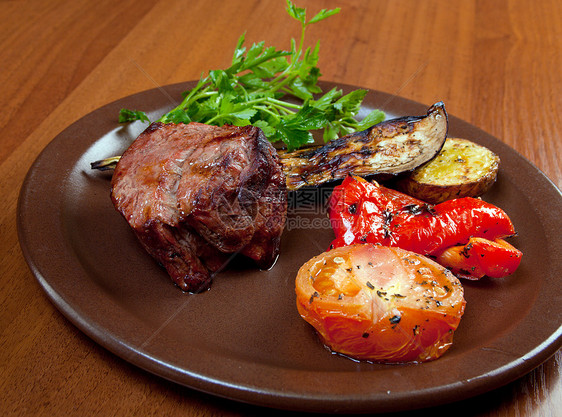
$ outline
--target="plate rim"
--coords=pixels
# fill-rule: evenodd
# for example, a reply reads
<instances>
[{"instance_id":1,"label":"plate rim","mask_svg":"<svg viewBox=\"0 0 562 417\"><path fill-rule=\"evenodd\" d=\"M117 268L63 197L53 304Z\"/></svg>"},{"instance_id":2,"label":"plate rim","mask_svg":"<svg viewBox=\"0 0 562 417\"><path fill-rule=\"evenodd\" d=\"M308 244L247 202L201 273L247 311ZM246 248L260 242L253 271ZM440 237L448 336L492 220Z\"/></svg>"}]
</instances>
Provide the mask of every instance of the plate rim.
<instances>
[{"instance_id":1,"label":"plate rim","mask_svg":"<svg viewBox=\"0 0 562 417\"><path fill-rule=\"evenodd\" d=\"M123 359L151 373L185 386L214 395L255 405L303 411L333 411L337 409L344 412L359 412L372 410L377 404L377 410L390 411L398 411L427 406L427 392L417 390L416 398L408 397L413 406L396 407L395 403L403 399L396 397L390 399L358 398L348 395L335 399L324 396L299 395L295 393L271 392L241 385L235 386L224 381L214 381L182 370L178 370L156 358L142 352L132 352L131 347L118 338L114 333L105 331L80 314L79 309L75 306L57 290L34 262L34 249L29 247L28 239L30 231L26 228L25 205L29 198L38 165L57 144L68 130L81 124L103 109L116 108L125 102L138 99L154 93L158 89L153 88L124 97L107 104L89 113L71 124L54 138L42 151L30 167L21 187L17 207L17 223L18 237L24 257L33 274L55 307L81 331L97 343ZM437 389L442 398L439 404L465 399L491 390L489 381L493 381L494 388L504 385L529 372L555 354L562 344L562 324L543 343L528 353L527 357L521 357L483 377L487 378L487 384L482 383L482 378L475 378L471 381L442 386ZM449 115L450 121L457 123L463 123L495 140L495 145L508 149L537 172L543 181L557 193L558 198L562 201L562 195L553 182L532 163L514 149L475 126ZM380 94L390 100L396 99L415 108L427 106L409 99L374 90L368 90L370 94ZM195 81L172 84L162 87L173 91L185 89ZM345 84L323 81L322 86L337 86L344 89L361 88ZM432 387L424 391L432 392L436 389ZM352 405L346 404L352 399L356 402ZM291 404L287 404L287 399L292 400ZM463 393L458 392L461 385Z\"/></svg>"}]
</instances>

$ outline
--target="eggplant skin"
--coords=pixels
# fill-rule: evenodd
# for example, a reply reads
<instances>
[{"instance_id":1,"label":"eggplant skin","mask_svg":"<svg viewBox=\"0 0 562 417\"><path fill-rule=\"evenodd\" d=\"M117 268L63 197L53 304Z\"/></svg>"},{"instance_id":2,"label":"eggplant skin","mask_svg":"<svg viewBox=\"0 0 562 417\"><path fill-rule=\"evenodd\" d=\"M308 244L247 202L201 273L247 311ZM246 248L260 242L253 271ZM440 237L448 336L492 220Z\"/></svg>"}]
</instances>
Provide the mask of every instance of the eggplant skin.
<instances>
[{"instance_id":1,"label":"eggplant skin","mask_svg":"<svg viewBox=\"0 0 562 417\"><path fill-rule=\"evenodd\" d=\"M430 106L425 116L408 116L384 121L363 131L350 134L332 141L324 145L290 152L281 151L279 155L287 181L287 189L295 190L305 186L315 186L328 182L344 178L348 175L367 176L383 174L391 176L411 171L434 158L440 151L447 137L448 125L448 118L443 101Z\"/></svg>"}]
</instances>

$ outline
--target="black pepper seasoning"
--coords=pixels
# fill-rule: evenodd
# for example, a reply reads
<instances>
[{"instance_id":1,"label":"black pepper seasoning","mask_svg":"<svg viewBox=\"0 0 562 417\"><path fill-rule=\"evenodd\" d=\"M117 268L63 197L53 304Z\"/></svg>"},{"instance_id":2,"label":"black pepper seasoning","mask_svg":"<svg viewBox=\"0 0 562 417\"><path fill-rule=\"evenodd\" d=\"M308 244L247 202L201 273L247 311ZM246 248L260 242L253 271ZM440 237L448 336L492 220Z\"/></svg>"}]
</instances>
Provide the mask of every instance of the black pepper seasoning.
<instances>
[{"instance_id":1,"label":"black pepper seasoning","mask_svg":"<svg viewBox=\"0 0 562 417\"><path fill-rule=\"evenodd\" d=\"M394 324L398 324L401 320L401 317L397 315L395 315L389 319L390 323Z\"/></svg>"},{"instance_id":2,"label":"black pepper seasoning","mask_svg":"<svg viewBox=\"0 0 562 417\"><path fill-rule=\"evenodd\" d=\"M313 302L314 298L320 297L319 296L319 294L316 290L311 296L309 300L310 305Z\"/></svg>"}]
</instances>

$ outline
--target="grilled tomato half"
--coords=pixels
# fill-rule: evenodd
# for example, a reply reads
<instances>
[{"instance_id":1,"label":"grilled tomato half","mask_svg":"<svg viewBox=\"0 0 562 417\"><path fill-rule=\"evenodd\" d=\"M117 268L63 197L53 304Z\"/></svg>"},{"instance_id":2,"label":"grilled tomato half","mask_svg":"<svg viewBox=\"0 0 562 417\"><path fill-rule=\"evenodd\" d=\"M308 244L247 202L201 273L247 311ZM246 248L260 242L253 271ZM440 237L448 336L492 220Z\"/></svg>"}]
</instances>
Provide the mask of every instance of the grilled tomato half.
<instances>
[{"instance_id":1,"label":"grilled tomato half","mask_svg":"<svg viewBox=\"0 0 562 417\"><path fill-rule=\"evenodd\" d=\"M311 259L300 268L296 280L297 307L301 317L315 328L323 343L334 352L356 359L384 363L423 362L437 359L452 345L453 335L459 324L465 308L463 288L458 279L448 270L426 257L403 249L373 244L358 244L336 248Z\"/></svg>"}]
</instances>

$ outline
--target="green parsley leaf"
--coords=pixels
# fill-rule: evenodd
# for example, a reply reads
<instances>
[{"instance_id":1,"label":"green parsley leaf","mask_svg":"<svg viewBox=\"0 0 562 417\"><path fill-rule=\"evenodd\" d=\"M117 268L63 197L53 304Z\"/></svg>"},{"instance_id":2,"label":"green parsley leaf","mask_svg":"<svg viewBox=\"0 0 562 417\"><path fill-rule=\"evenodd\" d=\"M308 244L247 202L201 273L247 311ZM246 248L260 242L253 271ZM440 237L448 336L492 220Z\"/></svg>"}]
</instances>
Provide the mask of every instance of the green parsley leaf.
<instances>
[{"instance_id":1,"label":"green parsley leaf","mask_svg":"<svg viewBox=\"0 0 562 417\"><path fill-rule=\"evenodd\" d=\"M316 23L329 17L340 12L340 8L337 8L332 10L323 9L315 16L309 21L309 25L310 24Z\"/></svg>"},{"instance_id":2,"label":"green parsley leaf","mask_svg":"<svg viewBox=\"0 0 562 417\"><path fill-rule=\"evenodd\" d=\"M299 21L303 25L307 24L306 23L306 10L303 8L299 8L294 5L290 0L287 0L287 7L286 9L289 15Z\"/></svg>"},{"instance_id":3,"label":"green parsley leaf","mask_svg":"<svg viewBox=\"0 0 562 417\"><path fill-rule=\"evenodd\" d=\"M121 109L119 113L119 120L118 118L119 123L125 123L134 121L139 120L145 122L149 122L149 119L147 115L142 111L133 110L125 109Z\"/></svg>"},{"instance_id":4,"label":"green parsley leaf","mask_svg":"<svg viewBox=\"0 0 562 417\"><path fill-rule=\"evenodd\" d=\"M308 26L338 13L340 9L323 9L307 22L306 9L295 6L290 0L286 0L286 12L301 24L300 40L291 39L290 50L279 50L273 47L267 47L264 41L252 44L248 49L245 45L245 33L240 36L234 50L230 68L210 70L206 75L202 74L196 86L182 94L183 99L180 105L160 117L158 121L166 123L180 123L199 122L217 125L230 124L241 126L251 124L260 128L271 142L283 141L288 149L292 150L314 141L310 131L323 130L324 140L331 140L342 134L346 134L376 120L384 120L384 113L375 110L359 123L355 118L367 91L358 90L345 95L336 87L325 94L317 83L321 75L318 67L320 43L316 42L313 48L304 48L305 31ZM136 120L149 121L147 115L140 111L122 109L119 115L120 122L127 122Z\"/></svg>"},{"instance_id":5,"label":"green parsley leaf","mask_svg":"<svg viewBox=\"0 0 562 417\"><path fill-rule=\"evenodd\" d=\"M362 121L358 123L357 128L358 131L364 130L381 122L384 121L385 117L385 113L377 109L371 111L368 115L364 117Z\"/></svg>"}]
</instances>

